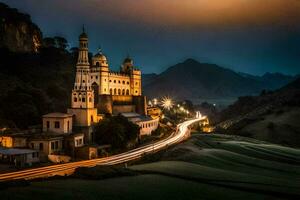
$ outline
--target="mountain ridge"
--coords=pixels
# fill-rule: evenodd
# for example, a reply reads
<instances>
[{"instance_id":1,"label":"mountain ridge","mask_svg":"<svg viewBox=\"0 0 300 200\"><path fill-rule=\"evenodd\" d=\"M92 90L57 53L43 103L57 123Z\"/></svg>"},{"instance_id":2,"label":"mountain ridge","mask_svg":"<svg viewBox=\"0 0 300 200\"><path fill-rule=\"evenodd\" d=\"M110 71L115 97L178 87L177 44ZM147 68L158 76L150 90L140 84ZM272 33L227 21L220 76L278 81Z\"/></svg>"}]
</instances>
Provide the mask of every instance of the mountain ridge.
<instances>
[{"instance_id":1,"label":"mountain ridge","mask_svg":"<svg viewBox=\"0 0 300 200\"><path fill-rule=\"evenodd\" d=\"M143 87L145 95L151 98L167 95L174 97L177 99L194 99L239 97L239 96L259 94L262 90L273 90L279 88L295 79L295 77L281 74L279 73L268 73L262 76L257 76L233 71L233 70L214 64L206 63L202 63L190 58L182 62L172 66L160 74L143 75L146 79L145 83L143 83ZM278 82L279 78L280 76L282 80Z\"/></svg>"}]
</instances>

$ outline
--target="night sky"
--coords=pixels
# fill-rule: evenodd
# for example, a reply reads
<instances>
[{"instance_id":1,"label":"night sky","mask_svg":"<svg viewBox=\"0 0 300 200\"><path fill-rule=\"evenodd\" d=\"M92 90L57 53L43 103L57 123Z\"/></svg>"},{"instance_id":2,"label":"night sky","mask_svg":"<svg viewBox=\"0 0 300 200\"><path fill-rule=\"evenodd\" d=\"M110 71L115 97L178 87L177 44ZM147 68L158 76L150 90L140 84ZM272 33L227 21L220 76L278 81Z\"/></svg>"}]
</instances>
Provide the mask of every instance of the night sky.
<instances>
[{"instance_id":1,"label":"night sky","mask_svg":"<svg viewBox=\"0 0 300 200\"><path fill-rule=\"evenodd\" d=\"M215 63L239 71L260 75L266 72L280 72L288 74L300 73L300 0L0 0L7 4L31 15L33 20L43 31L44 36L53 36L58 35L66 37L70 44L70 47L77 46L77 40L81 30L82 24L85 24L89 36L90 50L95 53L100 45L108 57L111 67L116 70L127 53L135 60L135 64L146 73L154 72L158 73L170 66L189 58L194 58L202 62Z\"/></svg>"}]
</instances>

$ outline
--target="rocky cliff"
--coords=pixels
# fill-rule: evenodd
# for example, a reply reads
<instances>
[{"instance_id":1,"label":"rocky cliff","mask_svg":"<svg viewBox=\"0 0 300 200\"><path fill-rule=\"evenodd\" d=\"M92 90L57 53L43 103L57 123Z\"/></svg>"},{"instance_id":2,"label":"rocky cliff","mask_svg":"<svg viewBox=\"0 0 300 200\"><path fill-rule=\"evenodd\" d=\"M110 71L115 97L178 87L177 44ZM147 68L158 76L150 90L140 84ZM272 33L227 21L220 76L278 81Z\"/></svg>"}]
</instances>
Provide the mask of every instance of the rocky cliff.
<instances>
[{"instance_id":1,"label":"rocky cliff","mask_svg":"<svg viewBox=\"0 0 300 200\"><path fill-rule=\"evenodd\" d=\"M26 14L21 13L16 9L11 8L4 4L0 2L0 48L7 48L11 51L16 52L37 52L42 43L42 33L38 27L38 26L32 23L30 16Z\"/></svg>"}]
</instances>

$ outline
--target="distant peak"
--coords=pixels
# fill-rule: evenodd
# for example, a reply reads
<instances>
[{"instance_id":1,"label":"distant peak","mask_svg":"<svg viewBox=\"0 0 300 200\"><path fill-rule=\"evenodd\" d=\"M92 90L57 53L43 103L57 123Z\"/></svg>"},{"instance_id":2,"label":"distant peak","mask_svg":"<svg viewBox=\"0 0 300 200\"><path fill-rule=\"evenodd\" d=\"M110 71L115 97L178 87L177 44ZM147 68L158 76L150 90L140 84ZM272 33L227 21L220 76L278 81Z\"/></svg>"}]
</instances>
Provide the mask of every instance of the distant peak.
<instances>
[{"instance_id":1,"label":"distant peak","mask_svg":"<svg viewBox=\"0 0 300 200\"><path fill-rule=\"evenodd\" d=\"M189 64L192 63L198 63L196 64L200 63L196 60L191 58L187 59L182 63L188 64L187 63Z\"/></svg>"}]
</instances>

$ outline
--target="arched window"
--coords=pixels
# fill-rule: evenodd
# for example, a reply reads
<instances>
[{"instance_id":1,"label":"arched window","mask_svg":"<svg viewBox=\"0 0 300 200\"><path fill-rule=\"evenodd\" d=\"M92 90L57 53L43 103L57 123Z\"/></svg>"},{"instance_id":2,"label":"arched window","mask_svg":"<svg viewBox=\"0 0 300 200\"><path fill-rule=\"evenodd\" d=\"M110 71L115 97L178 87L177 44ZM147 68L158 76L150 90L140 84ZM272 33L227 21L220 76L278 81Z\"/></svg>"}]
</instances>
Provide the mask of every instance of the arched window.
<instances>
[{"instance_id":1,"label":"arched window","mask_svg":"<svg viewBox=\"0 0 300 200\"><path fill-rule=\"evenodd\" d=\"M112 87L110 90L110 94L112 95L113 94Z\"/></svg>"},{"instance_id":2,"label":"arched window","mask_svg":"<svg viewBox=\"0 0 300 200\"><path fill-rule=\"evenodd\" d=\"M85 102L85 98L83 96L82 101L83 102Z\"/></svg>"},{"instance_id":3,"label":"arched window","mask_svg":"<svg viewBox=\"0 0 300 200\"><path fill-rule=\"evenodd\" d=\"M77 102L77 97L74 97L74 102Z\"/></svg>"},{"instance_id":4,"label":"arched window","mask_svg":"<svg viewBox=\"0 0 300 200\"><path fill-rule=\"evenodd\" d=\"M114 95L118 94L117 93L117 89L115 87L114 91Z\"/></svg>"},{"instance_id":5,"label":"arched window","mask_svg":"<svg viewBox=\"0 0 300 200\"><path fill-rule=\"evenodd\" d=\"M90 96L89 98L89 102L92 102L92 98Z\"/></svg>"},{"instance_id":6,"label":"arched window","mask_svg":"<svg viewBox=\"0 0 300 200\"><path fill-rule=\"evenodd\" d=\"M125 84L125 81L121 82L124 84Z\"/></svg>"},{"instance_id":7,"label":"arched window","mask_svg":"<svg viewBox=\"0 0 300 200\"><path fill-rule=\"evenodd\" d=\"M125 95L125 89L122 90L122 95Z\"/></svg>"},{"instance_id":8,"label":"arched window","mask_svg":"<svg viewBox=\"0 0 300 200\"><path fill-rule=\"evenodd\" d=\"M129 95L129 89L126 90L126 95Z\"/></svg>"},{"instance_id":9,"label":"arched window","mask_svg":"<svg viewBox=\"0 0 300 200\"><path fill-rule=\"evenodd\" d=\"M100 66L99 62L96 62L96 66L99 67Z\"/></svg>"},{"instance_id":10,"label":"arched window","mask_svg":"<svg viewBox=\"0 0 300 200\"><path fill-rule=\"evenodd\" d=\"M118 89L118 95L121 95L121 89Z\"/></svg>"}]
</instances>

